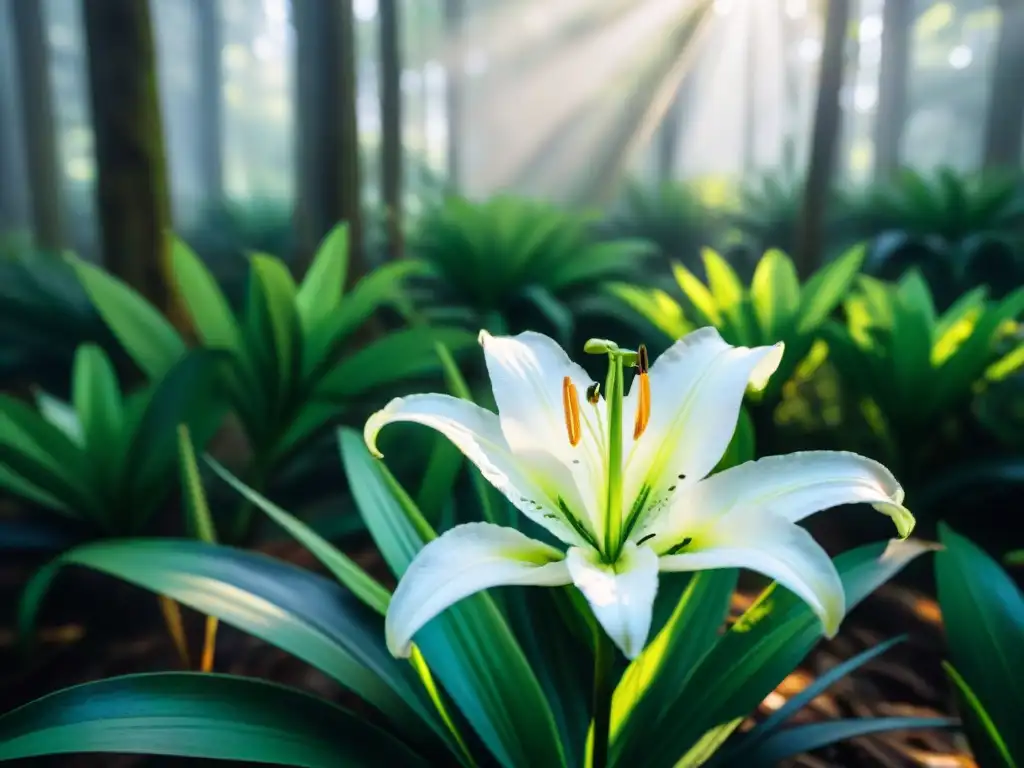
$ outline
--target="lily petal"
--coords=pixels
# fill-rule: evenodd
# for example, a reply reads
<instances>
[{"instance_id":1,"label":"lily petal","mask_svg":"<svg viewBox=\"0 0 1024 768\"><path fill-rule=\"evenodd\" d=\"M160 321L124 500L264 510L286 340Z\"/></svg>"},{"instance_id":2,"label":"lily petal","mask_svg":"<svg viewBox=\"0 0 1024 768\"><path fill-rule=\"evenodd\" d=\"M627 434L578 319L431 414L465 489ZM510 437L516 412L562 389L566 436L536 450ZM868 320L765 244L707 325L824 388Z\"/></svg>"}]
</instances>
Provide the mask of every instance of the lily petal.
<instances>
[{"instance_id":1,"label":"lily petal","mask_svg":"<svg viewBox=\"0 0 1024 768\"><path fill-rule=\"evenodd\" d=\"M656 513L668 504L673 494L705 477L720 460L732 437L747 384L763 386L778 366L783 352L782 344L752 348L731 346L723 340L716 329L708 327L692 332L677 342L654 362L650 370L651 413L648 428L633 445L626 466L626 504Z\"/></svg>"},{"instance_id":2,"label":"lily petal","mask_svg":"<svg viewBox=\"0 0 1024 768\"><path fill-rule=\"evenodd\" d=\"M825 634L830 638L837 632L845 612L845 594L839 574L828 555L804 528L775 515L749 513L730 516L728 524L719 525L694 540L685 553L661 556L659 566L662 571L692 571L733 567L750 569L774 579L806 602L821 620Z\"/></svg>"},{"instance_id":3,"label":"lily petal","mask_svg":"<svg viewBox=\"0 0 1024 768\"><path fill-rule=\"evenodd\" d=\"M907 538L915 524L914 516L902 505L905 492L888 469L878 462L850 452L811 451L762 458L728 469L692 486L676 497L660 518L646 520L642 531L638 530L635 535L655 534L654 549L671 546L703 525L704 521L727 515L738 509L770 513L795 523L818 511L845 504L866 503L893 519L901 538Z\"/></svg>"},{"instance_id":4,"label":"lily petal","mask_svg":"<svg viewBox=\"0 0 1024 768\"><path fill-rule=\"evenodd\" d=\"M397 422L410 422L425 425L443 434L479 469L482 475L527 517L545 528L568 545L586 543L564 520L555 495L551 494L547 477L537 477L513 454L505 438L496 415L468 401L442 394L420 394L394 399L383 409L370 416L364 427L364 439L371 453L380 458L376 443L377 435L386 425Z\"/></svg>"},{"instance_id":5,"label":"lily petal","mask_svg":"<svg viewBox=\"0 0 1024 768\"><path fill-rule=\"evenodd\" d=\"M598 554L590 549L573 548L568 551L566 561L572 581L587 599L597 619L609 636L629 659L635 658L644 648L651 626L653 606L658 584L658 558L650 548L627 542L617 562L613 566L602 562Z\"/></svg>"},{"instance_id":6,"label":"lily petal","mask_svg":"<svg viewBox=\"0 0 1024 768\"><path fill-rule=\"evenodd\" d=\"M600 518L605 491L603 401L594 406L586 401L586 389L593 382L581 366L573 362L556 342L543 334L526 332L513 336L493 336L483 330L479 335L498 412L502 432L517 460L529 467L531 474L545 477L545 483L577 517L586 521L592 534L599 537L604 527ZM563 382L568 376L580 400L580 442L574 446L569 442L563 400Z\"/></svg>"},{"instance_id":7,"label":"lily petal","mask_svg":"<svg viewBox=\"0 0 1024 768\"><path fill-rule=\"evenodd\" d=\"M409 657L413 636L429 621L460 600L475 593L495 586L512 585L561 586L572 582L562 553L513 529L486 523L470 523L453 528L426 545L409 566L392 597L385 619L386 642L391 653L398 657Z\"/></svg>"}]
</instances>

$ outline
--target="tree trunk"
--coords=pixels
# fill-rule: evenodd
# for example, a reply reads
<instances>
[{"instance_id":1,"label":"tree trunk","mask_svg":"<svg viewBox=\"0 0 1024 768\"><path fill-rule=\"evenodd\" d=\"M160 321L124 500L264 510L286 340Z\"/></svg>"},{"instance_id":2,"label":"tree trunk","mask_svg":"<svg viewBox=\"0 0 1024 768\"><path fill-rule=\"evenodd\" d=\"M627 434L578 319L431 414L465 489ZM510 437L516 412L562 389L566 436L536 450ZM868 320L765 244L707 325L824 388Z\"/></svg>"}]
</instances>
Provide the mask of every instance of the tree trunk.
<instances>
[{"instance_id":1,"label":"tree trunk","mask_svg":"<svg viewBox=\"0 0 1024 768\"><path fill-rule=\"evenodd\" d=\"M297 214L297 230L300 257L307 260L323 237L340 221L347 222L350 236L348 282L350 286L366 272L363 250L363 228L360 192L360 159L356 112L356 57L352 0L293 0L297 56L297 135L299 204Z\"/></svg>"},{"instance_id":2,"label":"tree trunk","mask_svg":"<svg viewBox=\"0 0 1024 768\"><path fill-rule=\"evenodd\" d=\"M209 200L219 200L223 195L223 143L222 58L223 36L220 0L194 0L198 36L199 106L197 111L200 169L204 196Z\"/></svg>"},{"instance_id":3,"label":"tree trunk","mask_svg":"<svg viewBox=\"0 0 1024 768\"><path fill-rule=\"evenodd\" d=\"M983 164L986 168L1004 167L1019 170L1022 160L1022 144L1024 140L1024 89L1021 78L1024 67L1024 3L1019 0L999 0L1002 17L997 41L984 143Z\"/></svg>"},{"instance_id":4,"label":"tree trunk","mask_svg":"<svg viewBox=\"0 0 1024 768\"><path fill-rule=\"evenodd\" d=\"M455 52L447 69L445 85L445 110L447 130L447 162L448 184L457 188L460 180L460 164L461 126L463 114L463 90L465 51L464 46L464 34L465 0L443 0L443 10L447 45Z\"/></svg>"},{"instance_id":5,"label":"tree trunk","mask_svg":"<svg viewBox=\"0 0 1024 768\"><path fill-rule=\"evenodd\" d=\"M381 141L382 197L385 207L388 257L399 258L403 255L402 211L402 182L403 158L401 74L402 68L398 0L379 0L380 51L380 99L382 134Z\"/></svg>"},{"instance_id":6,"label":"tree trunk","mask_svg":"<svg viewBox=\"0 0 1024 768\"><path fill-rule=\"evenodd\" d=\"M875 124L874 153L874 169L875 179L880 181L892 176L900 165L900 146L903 129L907 119L907 96L910 55L910 33L914 16L913 4L907 0L886 0L883 7L883 29L882 33L878 107Z\"/></svg>"},{"instance_id":7,"label":"tree trunk","mask_svg":"<svg viewBox=\"0 0 1024 768\"><path fill-rule=\"evenodd\" d=\"M843 81L846 34L851 16L851 0L829 0L825 23L825 37L821 61L809 165L804 192L803 202L797 226L794 260L799 274L805 279L820 266L824 246L825 222L840 135L842 113L839 99Z\"/></svg>"},{"instance_id":8,"label":"tree trunk","mask_svg":"<svg viewBox=\"0 0 1024 768\"><path fill-rule=\"evenodd\" d=\"M668 183L675 179L678 154L679 139L682 128L682 120L685 92L685 88L680 88L662 124L658 130L656 141L656 177L661 184Z\"/></svg>"},{"instance_id":9,"label":"tree trunk","mask_svg":"<svg viewBox=\"0 0 1024 768\"><path fill-rule=\"evenodd\" d=\"M171 224L166 162L158 92L156 64L149 3L145 0L82 0L83 16L88 55L88 69L97 166L97 202L105 266L180 324L185 320L170 288L169 244L166 234Z\"/></svg>"},{"instance_id":10,"label":"tree trunk","mask_svg":"<svg viewBox=\"0 0 1024 768\"><path fill-rule=\"evenodd\" d=\"M57 251L64 245L62 227L61 181L56 140L49 50L43 15L43 3L38 0L11 0L12 27L20 96L20 110L31 206L32 229L36 246L44 250Z\"/></svg>"}]
</instances>

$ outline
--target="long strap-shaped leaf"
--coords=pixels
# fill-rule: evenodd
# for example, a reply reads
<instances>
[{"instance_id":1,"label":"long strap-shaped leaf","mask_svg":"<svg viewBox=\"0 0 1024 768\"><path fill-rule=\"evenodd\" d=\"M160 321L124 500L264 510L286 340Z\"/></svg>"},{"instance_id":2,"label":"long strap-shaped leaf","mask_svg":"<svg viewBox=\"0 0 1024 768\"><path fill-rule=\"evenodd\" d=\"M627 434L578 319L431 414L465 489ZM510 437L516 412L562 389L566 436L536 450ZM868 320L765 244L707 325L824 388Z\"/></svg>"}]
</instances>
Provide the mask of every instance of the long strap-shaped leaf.
<instances>
[{"instance_id":1,"label":"long strap-shaped leaf","mask_svg":"<svg viewBox=\"0 0 1024 768\"><path fill-rule=\"evenodd\" d=\"M644 755L644 764L650 766L701 765L709 754L693 748L721 743L757 705L806 655L821 636L821 624L806 605L787 590L772 585L741 618L700 660L686 684L678 690L674 701L663 709L658 724L671 724L671 736L646 745L646 750L622 755L622 764L628 764L630 756ZM904 542L890 542L889 547L877 544L864 546L836 557L835 563L842 579L850 609L916 557L932 548L928 545L913 540Z\"/></svg>"},{"instance_id":2,"label":"long strap-shaped leaf","mask_svg":"<svg viewBox=\"0 0 1024 768\"><path fill-rule=\"evenodd\" d=\"M131 753L228 760L319 768L401 766L427 766L427 761L389 733L328 702L292 688L234 676L192 673L158 673L116 677L67 688L36 700L0 718L0 761L47 755L93 752Z\"/></svg>"},{"instance_id":3,"label":"long strap-shaped leaf","mask_svg":"<svg viewBox=\"0 0 1024 768\"><path fill-rule=\"evenodd\" d=\"M28 638L42 597L60 566L72 564L89 567L161 594L254 635L311 664L379 709L410 739L437 747L437 739L426 724L437 722L408 665L394 659L385 649L381 618L355 600L337 584L317 574L256 553L189 540L159 539L137 539L93 543L71 550L40 571L26 587L19 618L22 634Z\"/></svg>"},{"instance_id":4,"label":"long strap-shaped leaf","mask_svg":"<svg viewBox=\"0 0 1024 768\"><path fill-rule=\"evenodd\" d=\"M417 643L431 669L496 758L505 766L564 765L564 758L551 708L533 671L502 614L488 595L480 594L464 600L438 617L417 634ZM392 570L400 577L423 545L436 535L383 464L370 457L361 435L351 430L339 431L342 457L359 508L370 532Z\"/></svg>"}]
</instances>

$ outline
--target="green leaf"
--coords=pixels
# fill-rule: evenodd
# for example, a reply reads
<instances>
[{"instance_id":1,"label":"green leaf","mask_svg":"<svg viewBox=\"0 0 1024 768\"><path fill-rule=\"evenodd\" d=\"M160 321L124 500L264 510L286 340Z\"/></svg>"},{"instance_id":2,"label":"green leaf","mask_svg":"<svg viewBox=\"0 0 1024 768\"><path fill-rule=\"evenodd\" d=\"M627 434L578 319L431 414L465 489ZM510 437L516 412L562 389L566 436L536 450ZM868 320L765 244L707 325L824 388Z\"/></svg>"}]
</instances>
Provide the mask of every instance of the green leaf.
<instances>
[{"instance_id":1,"label":"green leaf","mask_svg":"<svg viewBox=\"0 0 1024 768\"><path fill-rule=\"evenodd\" d=\"M152 494L166 493L173 480L178 455L177 428L179 424L188 424L195 444L203 448L220 426L224 409L217 385L219 366L223 364L224 354L213 350L197 349L191 351L162 378L149 392L140 418L129 439L125 460L124 474L133 490L141 495L138 501ZM145 519L137 519L135 525L141 525Z\"/></svg>"},{"instance_id":2,"label":"green leaf","mask_svg":"<svg viewBox=\"0 0 1024 768\"><path fill-rule=\"evenodd\" d=\"M762 333L759 342L764 344L782 340L800 307L800 285L796 270L788 256L778 249L771 249L765 253L755 270L751 286L751 299Z\"/></svg>"},{"instance_id":3,"label":"green leaf","mask_svg":"<svg viewBox=\"0 0 1024 768\"><path fill-rule=\"evenodd\" d=\"M797 323L797 333L810 333L824 322L848 293L860 269L865 257L866 249L864 245L857 245L844 253L829 264L820 269L807 280L801 291L801 306Z\"/></svg>"},{"instance_id":4,"label":"green leaf","mask_svg":"<svg viewBox=\"0 0 1024 768\"><path fill-rule=\"evenodd\" d=\"M542 689L523 652L493 600L485 593L466 598L432 621L417 634L416 641L431 670L498 761L508 767L526 765L564 765L565 760L552 713ZM359 509L370 532L390 568L399 578L425 543L436 535L382 463L371 457L360 434L346 428L339 433L343 463Z\"/></svg>"},{"instance_id":5,"label":"green leaf","mask_svg":"<svg viewBox=\"0 0 1024 768\"><path fill-rule=\"evenodd\" d=\"M0 717L0 761L47 755L100 752L162 755L324 768L343 766L374 768L384 765L425 766L429 763L387 732L341 708L299 690L267 682L226 675L177 672L130 675L86 683L49 694Z\"/></svg>"},{"instance_id":6,"label":"green leaf","mask_svg":"<svg viewBox=\"0 0 1024 768\"><path fill-rule=\"evenodd\" d=\"M275 390L279 399L290 397L295 380L301 369L301 329L296 307L296 286L285 265L279 260L268 255L256 254L251 257L253 273L256 286L257 308L250 307L249 311L256 311L262 319L260 325L269 335L272 354L266 364L273 365L273 369L267 368L263 373L275 382Z\"/></svg>"},{"instance_id":7,"label":"green leaf","mask_svg":"<svg viewBox=\"0 0 1024 768\"><path fill-rule=\"evenodd\" d=\"M699 661L685 685L675 692L675 697L650 727L663 729L672 723L671 736L646 745L644 764L655 768L676 765L682 754L687 753L683 765L696 766L708 755L703 752L686 752L694 744L719 744L797 665L822 636L821 622L806 605L788 590L773 583ZM909 562L932 548L913 540L863 546L838 556L834 561L843 582L848 610L852 610L863 598L902 569ZM634 752L623 756L627 759L638 757Z\"/></svg>"},{"instance_id":8,"label":"green leaf","mask_svg":"<svg viewBox=\"0 0 1024 768\"><path fill-rule=\"evenodd\" d=\"M832 685L907 638L903 635L891 639L864 651L842 662L818 677L808 686L787 700L785 704L756 726L743 737L737 748L728 753L728 760L737 761L741 757L749 760L751 752L768 739L791 717L825 691Z\"/></svg>"},{"instance_id":9,"label":"green leaf","mask_svg":"<svg viewBox=\"0 0 1024 768\"><path fill-rule=\"evenodd\" d=\"M666 625L637 658L631 662L617 686L613 697L611 721L612 754L617 762L628 762L628 755L641 755L651 739L657 738L660 713L669 705L686 685L699 660L714 643L725 620L738 577L737 569L699 572L693 576Z\"/></svg>"},{"instance_id":10,"label":"green leaf","mask_svg":"<svg viewBox=\"0 0 1024 768\"><path fill-rule=\"evenodd\" d=\"M47 422L56 427L69 438L76 448L85 449L85 437L81 422L74 406L70 403L37 389L34 393L34 398L39 415Z\"/></svg>"},{"instance_id":11,"label":"green leaf","mask_svg":"<svg viewBox=\"0 0 1024 768\"><path fill-rule=\"evenodd\" d=\"M100 502L89 481L83 453L62 430L47 421L23 403L9 396L0 394L0 463L32 485L58 497L66 508L71 509L77 515L98 519Z\"/></svg>"},{"instance_id":12,"label":"green leaf","mask_svg":"<svg viewBox=\"0 0 1024 768\"><path fill-rule=\"evenodd\" d=\"M296 298L297 310L303 327L307 332L323 321L341 305L349 261L349 235L347 222L340 222L328 233L318 248L313 261L299 288Z\"/></svg>"},{"instance_id":13,"label":"green leaf","mask_svg":"<svg viewBox=\"0 0 1024 768\"><path fill-rule=\"evenodd\" d=\"M263 511L305 547L347 588L363 603L384 616L392 594L349 558L308 526L244 484L213 459L207 458L208 462L217 474L250 502Z\"/></svg>"},{"instance_id":14,"label":"green leaf","mask_svg":"<svg viewBox=\"0 0 1024 768\"><path fill-rule=\"evenodd\" d=\"M405 379L436 372L440 367L434 344L439 343L458 352L476 345L476 335L460 329L450 328L413 328L390 333L345 358L324 376L317 388L317 395L340 401L367 394L386 386L393 385Z\"/></svg>"},{"instance_id":15,"label":"green leaf","mask_svg":"<svg viewBox=\"0 0 1024 768\"><path fill-rule=\"evenodd\" d=\"M182 240L172 237L171 250L172 266L176 284L200 338L206 346L223 349L239 354L242 350L240 329L228 301L211 273L196 253Z\"/></svg>"},{"instance_id":16,"label":"green leaf","mask_svg":"<svg viewBox=\"0 0 1024 768\"><path fill-rule=\"evenodd\" d=\"M30 637L41 599L58 570L65 565L86 566L163 595L249 633L309 663L380 710L404 733L429 742L425 720L432 725L436 722L407 665L393 658L385 648L381 618L351 598L339 585L323 577L269 557L237 549L189 540L159 539L97 541L69 551L36 574L26 587L18 617L23 637Z\"/></svg>"},{"instance_id":17,"label":"green leaf","mask_svg":"<svg viewBox=\"0 0 1024 768\"><path fill-rule=\"evenodd\" d=\"M738 276L726 259L712 249L706 247L701 250L708 281L708 286L718 308L732 326L735 343L748 344L752 342L751 330L748 325L743 309L744 297L744 288Z\"/></svg>"},{"instance_id":18,"label":"green leaf","mask_svg":"<svg viewBox=\"0 0 1024 768\"><path fill-rule=\"evenodd\" d=\"M844 719L803 725L779 731L768 738L744 764L752 766L775 766L787 758L849 739L893 731L949 728L957 726L956 720L945 718L899 717Z\"/></svg>"},{"instance_id":19,"label":"green leaf","mask_svg":"<svg viewBox=\"0 0 1024 768\"><path fill-rule=\"evenodd\" d=\"M939 536L946 549L936 556L935 567L938 595L943 614L951 662L988 712L995 729L1002 737L1010 754L1018 764L1024 763L1024 732L1019 728L1020 714L1024 708L1024 596L1000 565L974 544L943 523L939 527Z\"/></svg>"},{"instance_id":20,"label":"green leaf","mask_svg":"<svg viewBox=\"0 0 1024 768\"><path fill-rule=\"evenodd\" d=\"M149 378L158 379L185 354L186 346L181 337L167 319L134 290L120 280L101 269L73 256L70 261L95 308L132 359Z\"/></svg>"},{"instance_id":21,"label":"green leaf","mask_svg":"<svg viewBox=\"0 0 1024 768\"><path fill-rule=\"evenodd\" d=\"M950 663L943 661L943 667L955 685L959 695L961 710L965 710L965 728L974 757L981 765L988 766L1002 765L1006 768L1018 768L1004 740L978 696Z\"/></svg>"},{"instance_id":22,"label":"green leaf","mask_svg":"<svg viewBox=\"0 0 1024 768\"><path fill-rule=\"evenodd\" d=\"M187 515L187 527L190 534L207 543L216 543L217 539L213 519L209 509L198 466L188 426L184 424L178 424L178 439L181 474L181 483Z\"/></svg>"},{"instance_id":23,"label":"green leaf","mask_svg":"<svg viewBox=\"0 0 1024 768\"><path fill-rule=\"evenodd\" d=\"M403 293L403 281L413 275L421 274L426 270L423 263L410 260L404 260L381 265L360 280L344 298L340 306L315 323L306 326L303 355L303 376L307 377L322 372L323 368L333 362L341 343L379 308L402 301Z\"/></svg>"},{"instance_id":24,"label":"green leaf","mask_svg":"<svg viewBox=\"0 0 1024 768\"><path fill-rule=\"evenodd\" d=\"M710 324L720 328L723 320L720 310L715 298L704 284L691 272L680 263L673 263L672 267L675 278L681 290L697 311L704 315L698 325Z\"/></svg>"},{"instance_id":25,"label":"green leaf","mask_svg":"<svg viewBox=\"0 0 1024 768\"><path fill-rule=\"evenodd\" d=\"M76 350L72 376L72 395L77 416L82 428L86 447L98 467L110 460L111 447L117 443L123 423L123 408L121 392L114 369L105 352L98 345L86 344Z\"/></svg>"}]
</instances>

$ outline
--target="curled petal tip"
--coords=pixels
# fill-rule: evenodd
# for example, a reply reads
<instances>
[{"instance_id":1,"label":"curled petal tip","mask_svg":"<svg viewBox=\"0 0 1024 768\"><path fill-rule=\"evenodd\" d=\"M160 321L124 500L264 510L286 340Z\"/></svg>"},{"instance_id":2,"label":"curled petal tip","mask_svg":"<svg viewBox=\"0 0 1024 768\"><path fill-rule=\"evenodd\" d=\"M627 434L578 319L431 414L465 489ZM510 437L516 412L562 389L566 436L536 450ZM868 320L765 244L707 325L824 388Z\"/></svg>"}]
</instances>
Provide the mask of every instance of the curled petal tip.
<instances>
[{"instance_id":1,"label":"curled petal tip","mask_svg":"<svg viewBox=\"0 0 1024 768\"><path fill-rule=\"evenodd\" d=\"M485 329L481 329L478 334L478 343L482 346L484 346L486 342L492 338L492 335Z\"/></svg>"},{"instance_id":2,"label":"curled petal tip","mask_svg":"<svg viewBox=\"0 0 1024 768\"><path fill-rule=\"evenodd\" d=\"M890 517L893 521L897 529L898 535L901 540L909 537L915 528L916 520L913 514L897 500L894 499L891 503L881 503L872 505L875 510ZM897 496L901 501L902 497L902 489Z\"/></svg>"}]
</instances>

